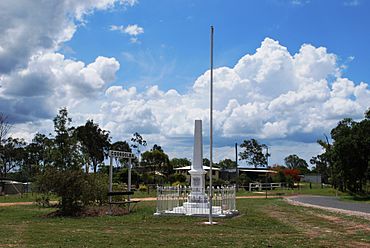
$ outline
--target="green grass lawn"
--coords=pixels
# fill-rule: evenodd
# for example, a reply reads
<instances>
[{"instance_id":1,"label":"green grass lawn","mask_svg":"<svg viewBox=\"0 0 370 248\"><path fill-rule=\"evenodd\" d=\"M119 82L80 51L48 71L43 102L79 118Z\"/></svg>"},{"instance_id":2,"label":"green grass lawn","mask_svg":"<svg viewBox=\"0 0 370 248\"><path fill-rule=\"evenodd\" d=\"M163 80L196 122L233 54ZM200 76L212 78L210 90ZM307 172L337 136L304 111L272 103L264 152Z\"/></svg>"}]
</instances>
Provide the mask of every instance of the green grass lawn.
<instances>
[{"instance_id":1,"label":"green grass lawn","mask_svg":"<svg viewBox=\"0 0 370 248\"><path fill-rule=\"evenodd\" d=\"M0 196L0 203L20 202L35 202L36 198L41 196L41 194L37 193L26 193L24 194L14 194L10 195ZM134 195L132 197L136 198L155 197L157 192L154 190L150 190L148 194L148 192L145 192L135 191ZM58 197L51 195L49 199L53 201L58 200Z\"/></svg>"},{"instance_id":2,"label":"green grass lawn","mask_svg":"<svg viewBox=\"0 0 370 248\"><path fill-rule=\"evenodd\" d=\"M335 192L337 191L333 188L329 186L321 187L321 185L319 184L311 184L311 189L308 183L300 183L300 186L293 189L287 188L280 188L282 189L277 188L273 190L269 190L267 191L269 195L278 194L283 194L287 195L300 194L322 195L329 196L335 196L337 192L339 196L343 195L348 195L347 193L339 192L341 191ZM242 188L238 191L238 195L254 195L258 192L254 191L250 192L249 191Z\"/></svg>"},{"instance_id":3,"label":"green grass lawn","mask_svg":"<svg viewBox=\"0 0 370 248\"><path fill-rule=\"evenodd\" d=\"M129 215L79 218L46 218L41 216L55 210L51 208L40 208L36 206L24 206L0 207L0 247L340 247L363 247L370 246L370 221L331 213L325 211L288 205L283 199L241 199L236 202L241 215L230 219L216 219L220 224L212 226L202 224L207 218L185 217L163 217L152 216L155 209L155 202L140 202L135 211Z\"/></svg>"},{"instance_id":4,"label":"green grass lawn","mask_svg":"<svg viewBox=\"0 0 370 248\"><path fill-rule=\"evenodd\" d=\"M17 202L34 202L37 197L41 195L42 194L34 193L26 193L24 194L16 194L10 195L0 196L0 203Z\"/></svg>"},{"instance_id":5,"label":"green grass lawn","mask_svg":"<svg viewBox=\"0 0 370 248\"><path fill-rule=\"evenodd\" d=\"M346 193L338 191L330 187L326 187L322 188L320 184L312 184L312 188L309 187L309 184L305 183L301 183L300 188L288 189L280 189L268 190L267 193L270 197L275 195L280 196L286 196L300 194L317 195L330 196L334 196L338 195L341 200L348 201L359 201L367 203L370 203L370 196L358 196L350 195ZM20 195L12 195L0 196L0 203L5 202L34 202L37 196L40 196L40 194L34 193L28 193ZM150 189L150 191L148 192L135 191L132 197L137 198L156 197L156 193L157 193L155 189ZM260 192L254 191L250 192L242 188L241 187L237 193L237 196L254 196L258 195L263 196L265 195L265 191ZM54 196L51 196L51 200L58 200L58 198Z\"/></svg>"}]
</instances>

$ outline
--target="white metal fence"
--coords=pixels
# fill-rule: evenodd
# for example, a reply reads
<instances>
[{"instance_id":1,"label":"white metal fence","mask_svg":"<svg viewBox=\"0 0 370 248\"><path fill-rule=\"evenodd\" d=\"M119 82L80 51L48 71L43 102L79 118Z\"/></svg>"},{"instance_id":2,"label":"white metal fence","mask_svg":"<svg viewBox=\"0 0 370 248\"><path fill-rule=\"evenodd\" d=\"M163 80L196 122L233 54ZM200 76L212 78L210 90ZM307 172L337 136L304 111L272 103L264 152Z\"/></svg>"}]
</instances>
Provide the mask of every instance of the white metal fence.
<instances>
[{"instance_id":1,"label":"white metal fence","mask_svg":"<svg viewBox=\"0 0 370 248\"><path fill-rule=\"evenodd\" d=\"M286 187L286 183L262 183L256 182L258 183L249 183L249 191L255 190L259 190L260 191L268 189L268 190L272 190L276 188L284 188Z\"/></svg>"},{"instance_id":2,"label":"white metal fence","mask_svg":"<svg viewBox=\"0 0 370 248\"><path fill-rule=\"evenodd\" d=\"M209 201L208 203L209 186L205 189L194 188L183 186L174 187L166 186L157 186L157 202L156 215L170 214L181 215L187 215L204 216L209 214ZM213 216L218 217L223 217L237 214L235 196L235 186L226 186L224 187L217 187L213 188L212 211Z\"/></svg>"}]
</instances>

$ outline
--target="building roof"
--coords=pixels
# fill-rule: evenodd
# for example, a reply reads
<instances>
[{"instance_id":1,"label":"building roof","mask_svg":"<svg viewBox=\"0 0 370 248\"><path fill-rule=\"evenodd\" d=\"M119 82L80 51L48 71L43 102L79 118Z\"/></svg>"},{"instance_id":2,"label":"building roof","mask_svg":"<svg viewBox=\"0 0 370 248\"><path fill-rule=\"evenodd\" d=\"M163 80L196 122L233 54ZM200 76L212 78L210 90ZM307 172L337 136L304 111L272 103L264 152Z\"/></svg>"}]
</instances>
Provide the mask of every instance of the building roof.
<instances>
[{"instance_id":1,"label":"building roof","mask_svg":"<svg viewBox=\"0 0 370 248\"><path fill-rule=\"evenodd\" d=\"M174 168L174 170L191 170L191 166L183 166L185 167ZM203 169L207 171L208 170L210 170L210 167L208 166L203 166ZM212 166L212 170L219 171L220 169L221 168L213 167Z\"/></svg>"}]
</instances>

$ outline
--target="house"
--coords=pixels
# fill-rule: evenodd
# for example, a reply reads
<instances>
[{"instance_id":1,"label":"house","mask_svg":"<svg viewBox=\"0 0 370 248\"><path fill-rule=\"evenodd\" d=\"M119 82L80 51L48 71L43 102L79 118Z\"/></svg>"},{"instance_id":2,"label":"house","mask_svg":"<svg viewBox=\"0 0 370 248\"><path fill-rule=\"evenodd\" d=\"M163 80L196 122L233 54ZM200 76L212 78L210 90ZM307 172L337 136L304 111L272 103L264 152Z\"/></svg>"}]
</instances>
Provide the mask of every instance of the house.
<instances>
[{"instance_id":1,"label":"house","mask_svg":"<svg viewBox=\"0 0 370 248\"><path fill-rule=\"evenodd\" d=\"M191 166L186 166L182 167L174 168L175 171L180 174L184 175L187 179L187 181L190 181L190 174L188 172L191 168ZM219 179L220 177L220 168L214 167L212 167L212 174L214 179ZM209 176L209 173L210 167L206 166L203 166L203 169L207 172L207 176Z\"/></svg>"}]
</instances>

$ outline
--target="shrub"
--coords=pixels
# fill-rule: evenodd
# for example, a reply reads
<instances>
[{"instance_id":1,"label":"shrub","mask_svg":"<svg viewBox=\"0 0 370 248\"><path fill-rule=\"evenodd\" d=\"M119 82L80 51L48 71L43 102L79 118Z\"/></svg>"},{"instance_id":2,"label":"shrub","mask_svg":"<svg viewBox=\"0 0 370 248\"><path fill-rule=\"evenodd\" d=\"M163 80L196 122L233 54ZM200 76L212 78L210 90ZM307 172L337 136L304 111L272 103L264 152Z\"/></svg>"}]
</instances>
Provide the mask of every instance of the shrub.
<instances>
[{"instance_id":1,"label":"shrub","mask_svg":"<svg viewBox=\"0 0 370 248\"><path fill-rule=\"evenodd\" d=\"M138 191L139 190L141 192L145 192L149 189L148 188L146 185L142 184L140 184L139 187Z\"/></svg>"},{"instance_id":2,"label":"shrub","mask_svg":"<svg viewBox=\"0 0 370 248\"><path fill-rule=\"evenodd\" d=\"M106 199L107 185L107 178L101 175L91 175L83 173L81 170L75 170L71 169L67 170L57 170L53 168L50 168L42 175L38 177L37 183L41 192L46 193L52 192L61 198L61 200L58 206L61 214L63 215L72 216L76 215L87 206L97 202L101 204Z\"/></svg>"},{"instance_id":3,"label":"shrub","mask_svg":"<svg viewBox=\"0 0 370 248\"><path fill-rule=\"evenodd\" d=\"M175 173L175 174L170 175L168 179L171 184L175 183L173 182L178 182L182 183L186 182L186 176L182 175L184 174Z\"/></svg>"},{"instance_id":4,"label":"shrub","mask_svg":"<svg viewBox=\"0 0 370 248\"><path fill-rule=\"evenodd\" d=\"M38 206L45 207L50 207L50 198L48 193L44 193L46 194L41 194L40 196L36 197L36 203Z\"/></svg>"},{"instance_id":5,"label":"shrub","mask_svg":"<svg viewBox=\"0 0 370 248\"><path fill-rule=\"evenodd\" d=\"M240 186L244 187L245 190L249 190L249 183L253 182L252 181L246 174L241 174L237 180Z\"/></svg>"},{"instance_id":6,"label":"shrub","mask_svg":"<svg viewBox=\"0 0 370 248\"><path fill-rule=\"evenodd\" d=\"M185 182L175 181L177 182L174 182L170 185L173 186L185 186L188 184Z\"/></svg>"}]
</instances>

